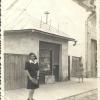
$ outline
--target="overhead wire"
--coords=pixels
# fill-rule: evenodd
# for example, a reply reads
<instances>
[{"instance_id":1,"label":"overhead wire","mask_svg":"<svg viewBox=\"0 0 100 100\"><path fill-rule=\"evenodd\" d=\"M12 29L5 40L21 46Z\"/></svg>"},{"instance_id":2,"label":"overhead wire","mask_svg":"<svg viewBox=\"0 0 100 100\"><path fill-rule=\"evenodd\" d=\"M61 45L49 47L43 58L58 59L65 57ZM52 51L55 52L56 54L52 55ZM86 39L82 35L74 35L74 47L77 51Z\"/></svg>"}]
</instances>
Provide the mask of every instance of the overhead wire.
<instances>
[{"instance_id":1,"label":"overhead wire","mask_svg":"<svg viewBox=\"0 0 100 100\"><path fill-rule=\"evenodd\" d=\"M6 10L6 13L9 13L9 11L18 1L19 0L15 0L5 11L4 9L4 13ZM2 15L7 18L4 19L7 20L9 19L9 16L4 15L6 16ZM10 15L11 15L11 14L10 13Z\"/></svg>"},{"instance_id":2,"label":"overhead wire","mask_svg":"<svg viewBox=\"0 0 100 100\"><path fill-rule=\"evenodd\" d=\"M15 0L6 10L8 10L12 8L18 1L19 0Z\"/></svg>"},{"instance_id":3,"label":"overhead wire","mask_svg":"<svg viewBox=\"0 0 100 100\"><path fill-rule=\"evenodd\" d=\"M31 0L30 1L19 14L15 19L15 21L19 20L17 19L21 17L20 16L24 13L25 9L27 9L31 3L33 1ZM7 24L5 27L5 28L9 25L11 24Z\"/></svg>"},{"instance_id":4,"label":"overhead wire","mask_svg":"<svg viewBox=\"0 0 100 100\"><path fill-rule=\"evenodd\" d=\"M26 11L28 10L23 11L26 13L29 18L29 20L30 18L33 23L31 24L35 25L33 24L34 22L33 17ZM21 19L17 21L16 25L21 23L21 20L23 19ZM23 23L24 25L24 22ZM14 27L13 26L13 28L14 28ZM24 28L24 27L23 26L23 28Z\"/></svg>"}]
</instances>

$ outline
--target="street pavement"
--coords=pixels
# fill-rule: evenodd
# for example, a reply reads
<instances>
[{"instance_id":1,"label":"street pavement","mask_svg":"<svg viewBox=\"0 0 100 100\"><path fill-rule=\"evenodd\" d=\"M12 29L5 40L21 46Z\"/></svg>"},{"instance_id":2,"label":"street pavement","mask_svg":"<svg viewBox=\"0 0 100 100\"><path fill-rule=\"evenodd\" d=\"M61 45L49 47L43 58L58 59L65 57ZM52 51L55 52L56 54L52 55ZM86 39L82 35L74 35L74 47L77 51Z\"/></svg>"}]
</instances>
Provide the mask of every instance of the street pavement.
<instances>
[{"instance_id":1,"label":"street pavement","mask_svg":"<svg viewBox=\"0 0 100 100\"><path fill-rule=\"evenodd\" d=\"M67 97L60 99L57 100L98 100L97 89L96 89L94 90L93 90L79 94L70 96L71 97Z\"/></svg>"},{"instance_id":2,"label":"street pavement","mask_svg":"<svg viewBox=\"0 0 100 100\"><path fill-rule=\"evenodd\" d=\"M85 77L83 84L81 81L79 84L78 79L74 78L70 78L72 79L70 81L62 82L56 82L52 84L50 84L40 85L40 88L36 90L34 96L35 100L97 100L97 90L96 92L95 89L97 89L97 79L95 78L88 78L86 79ZM15 89L17 90L13 90L5 91L5 100L27 100L28 92L28 90L26 89ZM82 95L83 91L85 94L84 96L78 96L76 99L76 97L73 99L70 98L68 99L69 96L76 95L81 93ZM85 92L89 91L92 90L94 90L94 91L95 92L91 93L89 92L87 95ZM95 96L91 96L91 94L94 95Z\"/></svg>"}]
</instances>

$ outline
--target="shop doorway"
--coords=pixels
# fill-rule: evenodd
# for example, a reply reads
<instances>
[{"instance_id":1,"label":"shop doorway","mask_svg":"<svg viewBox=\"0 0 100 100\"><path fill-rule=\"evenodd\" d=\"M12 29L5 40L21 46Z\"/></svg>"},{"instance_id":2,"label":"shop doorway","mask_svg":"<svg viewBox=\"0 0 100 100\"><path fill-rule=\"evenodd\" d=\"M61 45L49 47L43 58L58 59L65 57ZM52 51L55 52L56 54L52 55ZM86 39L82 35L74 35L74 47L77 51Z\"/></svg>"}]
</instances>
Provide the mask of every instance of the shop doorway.
<instances>
[{"instance_id":1,"label":"shop doorway","mask_svg":"<svg viewBox=\"0 0 100 100\"><path fill-rule=\"evenodd\" d=\"M59 81L59 55L60 45L58 44L51 43L40 41L39 46L39 59L40 73L40 83L43 84L45 83L45 76L49 75L53 75L55 79L55 81Z\"/></svg>"},{"instance_id":2,"label":"shop doorway","mask_svg":"<svg viewBox=\"0 0 100 100\"><path fill-rule=\"evenodd\" d=\"M91 71L92 77L96 77L97 75L97 41L95 40L91 40Z\"/></svg>"}]
</instances>

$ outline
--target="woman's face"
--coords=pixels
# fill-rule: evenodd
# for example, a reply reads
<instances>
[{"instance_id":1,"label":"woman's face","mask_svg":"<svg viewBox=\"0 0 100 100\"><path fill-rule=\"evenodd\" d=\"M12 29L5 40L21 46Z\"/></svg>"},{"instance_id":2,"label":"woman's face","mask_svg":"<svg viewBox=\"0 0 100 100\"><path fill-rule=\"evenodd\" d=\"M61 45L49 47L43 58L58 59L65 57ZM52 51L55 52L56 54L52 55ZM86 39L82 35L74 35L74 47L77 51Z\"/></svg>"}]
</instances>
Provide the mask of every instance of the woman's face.
<instances>
[{"instance_id":1,"label":"woman's face","mask_svg":"<svg viewBox=\"0 0 100 100\"><path fill-rule=\"evenodd\" d=\"M34 61L36 57L33 55L32 56L31 54L30 59Z\"/></svg>"}]
</instances>

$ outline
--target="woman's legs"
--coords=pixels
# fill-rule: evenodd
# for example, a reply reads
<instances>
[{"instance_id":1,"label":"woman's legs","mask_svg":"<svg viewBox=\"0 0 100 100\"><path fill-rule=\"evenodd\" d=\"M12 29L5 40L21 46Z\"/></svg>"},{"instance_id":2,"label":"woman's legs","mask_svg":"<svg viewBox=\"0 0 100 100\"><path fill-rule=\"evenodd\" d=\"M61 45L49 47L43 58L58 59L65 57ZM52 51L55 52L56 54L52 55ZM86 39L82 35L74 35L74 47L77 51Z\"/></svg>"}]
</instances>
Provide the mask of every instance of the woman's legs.
<instances>
[{"instance_id":1,"label":"woman's legs","mask_svg":"<svg viewBox=\"0 0 100 100\"><path fill-rule=\"evenodd\" d=\"M83 81L83 74L82 76L82 83Z\"/></svg>"},{"instance_id":2,"label":"woman's legs","mask_svg":"<svg viewBox=\"0 0 100 100\"><path fill-rule=\"evenodd\" d=\"M29 98L28 96L29 100L33 100L34 89L30 89L29 92Z\"/></svg>"},{"instance_id":3,"label":"woman's legs","mask_svg":"<svg viewBox=\"0 0 100 100\"><path fill-rule=\"evenodd\" d=\"M80 76L79 78L79 84L80 82Z\"/></svg>"}]
</instances>

